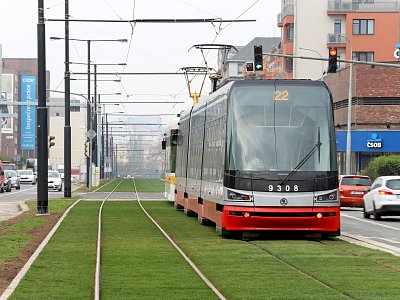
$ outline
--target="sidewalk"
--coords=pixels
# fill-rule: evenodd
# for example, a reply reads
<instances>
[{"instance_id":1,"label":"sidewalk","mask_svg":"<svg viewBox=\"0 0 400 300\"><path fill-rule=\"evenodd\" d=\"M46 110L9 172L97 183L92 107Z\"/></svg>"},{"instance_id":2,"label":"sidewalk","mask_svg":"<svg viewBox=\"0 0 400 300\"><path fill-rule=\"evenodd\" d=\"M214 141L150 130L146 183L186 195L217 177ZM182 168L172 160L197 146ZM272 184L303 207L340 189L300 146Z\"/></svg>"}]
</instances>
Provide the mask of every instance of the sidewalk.
<instances>
[{"instance_id":1,"label":"sidewalk","mask_svg":"<svg viewBox=\"0 0 400 300\"><path fill-rule=\"evenodd\" d=\"M28 207L25 203L25 201L21 201L19 202L0 202L0 221L5 221L15 217L21 214L26 211L30 211ZM79 188L81 186L76 186L72 188L72 192L73 192Z\"/></svg>"},{"instance_id":2,"label":"sidewalk","mask_svg":"<svg viewBox=\"0 0 400 300\"><path fill-rule=\"evenodd\" d=\"M0 221L3 221L8 220L17 216L23 213L24 212L29 210L29 209L23 200L20 202L0 202Z\"/></svg>"}]
</instances>

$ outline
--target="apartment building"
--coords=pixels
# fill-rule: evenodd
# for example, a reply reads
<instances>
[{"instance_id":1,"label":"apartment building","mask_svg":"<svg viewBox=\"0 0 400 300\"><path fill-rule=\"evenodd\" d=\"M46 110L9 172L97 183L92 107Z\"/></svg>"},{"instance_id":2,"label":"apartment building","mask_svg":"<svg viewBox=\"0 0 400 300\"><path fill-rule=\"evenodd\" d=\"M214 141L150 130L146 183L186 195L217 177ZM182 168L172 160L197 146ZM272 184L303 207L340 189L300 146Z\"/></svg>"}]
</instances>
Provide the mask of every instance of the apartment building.
<instances>
[{"instance_id":1,"label":"apartment building","mask_svg":"<svg viewBox=\"0 0 400 300\"><path fill-rule=\"evenodd\" d=\"M398 60L392 55L399 40L399 0L282 0L282 9L278 17L278 26L282 28L282 50L284 54L328 58L328 49L335 46L338 50L338 57L344 59L351 59L363 61L390 62ZM320 79L327 69L327 62L312 60L285 58L282 62L282 68L288 73L290 78L303 78ZM345 64L341 64L338 68L344 68Z\"/></svg>"},{"instance_id":2,"label":"apartment building","mask_svg":"<svg viewBox=\"0 0 400 300\"><path fill-rule=\"evenodd\" d=\"M363 61L388 62L397 62L394 52L399 42L399 0L282 0L282 10L278 17L278 24L282 29L282 53L287 54L327 58L330 46L337 48L339 58ZM399 115L400 99L398 80L400 68L374 67L354 64L353 68L352 83L351 146L351 172L356 173L364 169L372 158L387 153L400 153L399 139L400 135L400 119ZM349 71L348 64L339 64L339 69L336 74L325 74L328 62L286 58L282 62L282 67L293 78L323 79L331 89L333 98L336 130L339 170L343 174L345 163L346 139L348 124Z\"/></svg>"}]
</instances>

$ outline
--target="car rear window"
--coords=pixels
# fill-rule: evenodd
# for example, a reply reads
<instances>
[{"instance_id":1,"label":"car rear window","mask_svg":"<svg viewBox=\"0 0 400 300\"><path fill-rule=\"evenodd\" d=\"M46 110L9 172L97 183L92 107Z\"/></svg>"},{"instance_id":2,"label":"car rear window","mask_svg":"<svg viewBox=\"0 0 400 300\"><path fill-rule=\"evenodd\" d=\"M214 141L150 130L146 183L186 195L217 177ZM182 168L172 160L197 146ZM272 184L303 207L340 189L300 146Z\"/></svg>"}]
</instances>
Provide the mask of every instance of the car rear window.
<instances>
[{"instance_id":1,"label":"car rear window","mask_svg":"<svg viewBox=\"0 0 400 300\"><path fill-rule=\"evenodd\" d=\"M343 179L342 177L341 185L350 185L365 186L369 186L371 185L371 181L369 178L357 177L344 177Z\"/></svg>"},{"instance_id":2,"label":"car rear window","mask_svg":"<svg viewBox=\"0 0 400 300\"><path fill-rule=\"evenodd\" d=\"M396 179L397 180L389 180L386 182L386 186L391 189L398 190L400 190L400 180Z\"/></svg>"}]
</instances>

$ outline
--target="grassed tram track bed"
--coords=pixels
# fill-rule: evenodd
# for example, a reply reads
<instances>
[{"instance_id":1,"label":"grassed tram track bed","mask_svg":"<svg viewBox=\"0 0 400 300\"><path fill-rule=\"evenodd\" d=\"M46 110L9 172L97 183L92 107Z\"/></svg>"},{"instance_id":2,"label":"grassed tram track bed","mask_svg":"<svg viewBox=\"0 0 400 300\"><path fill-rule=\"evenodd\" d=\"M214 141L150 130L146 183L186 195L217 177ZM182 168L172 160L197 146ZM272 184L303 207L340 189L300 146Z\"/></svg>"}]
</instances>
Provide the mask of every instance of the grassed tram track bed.
<instances>
[{"instance_id":1,"label":"grassed tram track bed","mask_svg":"<svg viewBox=\"0 0 400 300\"><path fill-rule=\"evenodd\" d=\"M150 213L200 268L228 299L348 299L400 299L400 258L387 253L358 246L334 239L320 242L305 240L284 239L280 240L257 240L249 242L222 238L216 235L214 227L208 227L197 224L197 218L190 218L174 209L170 203L163 203L145 202L144 206Z\"/></svg>"},{"instance_id":2,"label":"grassed tram track bed","mask_svg":"<svg viewBox=\"0 0 400 300\"><path fill-rule=\"evenodd\" d=\"M171 203L163 201L143 201L143 205L216 287L229 299L400 299L400 259L389 254L357 246L338 240L325 240L321 242L287 239L254 240L250 242L219 237L212 226L202 226L197 223L197 218L191 218L174 209ZM105 203L103 214L101 285L101 295L103 299L214 299L215 295L200 279L141 211L136 201L124 202L109 201ZM74 207L55 235L34 264L14 294L12 299L87 299L93 297L97 216L100 201L85 201Z\"/></svg>"}]
</instances>

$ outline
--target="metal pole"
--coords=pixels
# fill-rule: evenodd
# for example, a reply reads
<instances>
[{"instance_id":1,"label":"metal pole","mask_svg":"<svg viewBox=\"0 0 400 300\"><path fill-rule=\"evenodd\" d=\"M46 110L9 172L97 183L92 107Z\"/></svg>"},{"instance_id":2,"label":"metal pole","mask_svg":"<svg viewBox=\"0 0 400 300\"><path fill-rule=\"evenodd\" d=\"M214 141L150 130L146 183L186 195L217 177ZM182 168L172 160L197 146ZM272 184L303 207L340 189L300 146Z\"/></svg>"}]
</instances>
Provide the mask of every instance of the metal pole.
<instances>
[{"instance_id":1,"label":"metal pole","mask_svg":"<svg viewBox=\"0 0 400 300\"><path fill-rule=\"evenodd\" d=\"M118 144L116 144L115 147L115 171L117 177L118 175L118 162L117 164L118 156Z\"/></svg>"},{"instance_id":2,"label":"metal pole","mask_svg":"<svg viewBox=\"0 0 400 300\"><path fill-rule=\"evenodd\" d=\"M88 132L91 127L91 117L90 98L90 40L87 41L88 55L87 73L88 79L88 87L87 106L87 130ZM91 162L90 157L87 157L87 178L86 182L88 189L89 187L90 176ZM90 146L90 153L92 152L91 143L89 138Z\"/></svg>"},{"instance_id":3,"label":"metal pole","mask_svg":"<svg viewBox=\"0 0 400 300\"><path fill-rule=\"evenodd\" d=\"M106 163L107 169L106 174L106 178L109 178L108 165L109 167L109 144L108 127L108 117L106 112L106 153L107 165Z\"/></svg>"},{"instance_id":4,"label":"metal pole","mask_svg":"<svg viewBox=\"0 0 400 300\"><path fill-rule=\"evenodd\" d=\"M101 146L100 148L101 142L101 136L102 134L100 124L101 106L100 99L100 95L98 95L98 101L96 115L96 130L97 134L96 138L97 138L96 144L97 152L97 161L96 166L99 167L100 170L101 166Z\"/></svg>"},{"instance_id":5,"label":"metal pole","mask_svg":"<svg viewBox=\"0 0 400 300\"><path fill-rule=\"evenodd\" d=\"M37 214L48 214L48 156L47 133L48 128L47 119L46 94L46 69L45 36L44 9L44 0L38 0L38 22L37 26L38 58L38 96L37 119L37 129L38 169L37 176L38 174L37 191Z\"/></svg>"},{"instance_id":6,"label":"metal pole","mask_svg":"<svg viewBox=\"0 0 400 300\"><path fill-rule=\"evenodd\" d=\"M102 180L105 176L104 175L104 152L105 148L104 141L105 143L104 136L104 116L102 116L101 119L101 159L100 168L101 166L100 172L101 178Z\"/></svg>"},{"instance_id":7,"label":"metal pole","mask_svg":"<svg viewBox=\"0 0 400 300\"><path fill-rule=\"evenodd\" d=\"M96 133L98 137L97 121L97 66L98 65L94 64L94 95L93 99L92 104L94 104L94 109L92 113L93 118L92 120L93 124L92 128ZM98 164L97 145L97 137L95 138L94 138L92 142L93 144L93 161L96 167L100 164Z\"/></svg>"},{"instance_id":8,"label":"metal pole","mask_svg":"<svg viewBox=\"0 0 400 300\"><path fill-rule=\"evenodd\" d=\"M70 82L69 59L69 4L69 0L66 0L65 3L65 62L65 115L64 138L64 197L71 198L71 137L70 114Z\"/></svg>"},{"instance_id":9,"label":"metal pole","mask_svg":"<svg viewBox=\"0 0 400 300\"><path fill-rule=\"evenodd\" d=\"M352 113L352 71L353 63L350 63L349 70L349 77L348 106L347 127L346 148L346 159L345 170L345 174L351 174L351 135ZM346 36L339 34L337 35L344 37L345 37L348 42L349 42L350 48L350 61L352 58L352 44L349 38Z\"/></svg>"}]
</instances>

